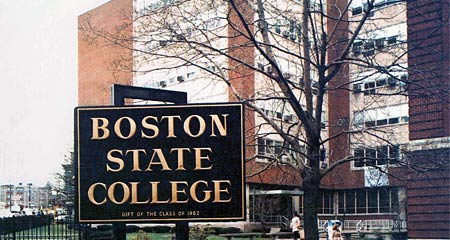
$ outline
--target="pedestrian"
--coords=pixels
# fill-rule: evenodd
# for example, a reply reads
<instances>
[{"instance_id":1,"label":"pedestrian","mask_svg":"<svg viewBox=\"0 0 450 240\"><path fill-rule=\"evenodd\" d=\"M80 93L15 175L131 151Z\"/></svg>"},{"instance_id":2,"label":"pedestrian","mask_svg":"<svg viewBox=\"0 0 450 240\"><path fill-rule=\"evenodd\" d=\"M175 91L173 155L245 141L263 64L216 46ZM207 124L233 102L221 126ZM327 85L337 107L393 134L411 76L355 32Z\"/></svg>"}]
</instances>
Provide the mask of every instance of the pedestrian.
<instances>
[{"instance_id":1,"label":"pedestrian","mask_svg":"<svg viewBox=\"0 0 450 240\"><path fill-rule=\"evenodd\" d=\"M340 225L339 223L335 223L332 227L332 235L331 239L334 240L343 240L342 235L340 231Z\"/></svg>"},{"instance_id":2,"label":"pedestrian","mask_svg":"<svg viewBox=\"0 0 450 240\"><path fill-rule=\"evenodd\" d=\"M300 215L295 211L291 220L290 226L294 235L294 240L296 240L300 239Z\"/></svg>"}]
</instances>

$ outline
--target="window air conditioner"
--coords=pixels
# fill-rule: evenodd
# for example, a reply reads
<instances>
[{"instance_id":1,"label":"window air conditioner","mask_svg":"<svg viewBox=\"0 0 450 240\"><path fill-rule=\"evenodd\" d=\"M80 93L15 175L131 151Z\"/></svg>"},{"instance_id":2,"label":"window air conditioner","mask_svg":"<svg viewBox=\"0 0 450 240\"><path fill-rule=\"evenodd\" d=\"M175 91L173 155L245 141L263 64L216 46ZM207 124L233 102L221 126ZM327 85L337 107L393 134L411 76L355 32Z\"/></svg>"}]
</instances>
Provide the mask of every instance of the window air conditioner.
<instances>
[{"instance_id":1,"label":"window air conditioner","mask_svg":"<svg viewBox=\"0 0 450 240\"><path fill-rule=\"evenodd\" d=\"M290 35L290 39L293 41L297 40L296 39L296 34L295 33L291 33Z\"/></svg>"},{"instance_id":2,"label":"window air conditioner","mask_svg":"<svg viewBox=\"0 0 450 240\"><path fill-rule=\"evenodd\" d=\"M184 76L179 75L178 77L177 75L177 81L179 82L183 82L185 80Z\"/></svg>"},{"instance_id":3,"label":"window air conditioner","mask_svg":"<svg viewBox=\"0 0 450 240\"><path fill-rule=\"evenodd\" d=\"M388 77L388 85L391 87L395 87L396 85L396 81L394 77Z\"/></svg>"},{"instance_id":4,"label":"window air conditioner","mask_svg":"<svg viewBox=\"0 0 450 240\"><path fill-rule=\"evenodd\" d=\"M167 41L165 40L160 40L159 43L159 45L163 47L167 45Z\"/></svg>"},{"instance_id":5,"label":"window air conditioner","mask_svg":"<svg viewBox=\"0 0 450 240\"><path fill-rule=\"evenodd\" d=\"M289 122L292 121L293 117L291 114L288 114L283 116L284 120Z\"/></svg>"},{"instance_id":6,"label":"window air conditioner","mask_svg":"<svg viewBox=\"0 0 450 240\"><path fill-rule=\"evenodd\" d=\"M361 53L361 46L354 45L352 49L353 54L357 55Z\"/></svg>"},{"instance_id":7,"label":"window air conditioner","mask_svg":"<svg viewBox=\"0 0 450 240\"><path fill-rule=\"evenodd\" d=\"M385 45L385 39L383 38L379 39L376 39L375 42L375 46L378 48L383 48Z\"/></svg>"},{"instance_id":8,"label":"window air conditioner","mask_svg":"<svg viewBox=\"0 0 450 240\"><path fill-rule=\"evenodd\" d=\"M362 85L360 84L353 84L353 92L356 93L361 93L362 91Z\"/></svg>"},{"instance_id":9,"label":"window air conditioner","mask_svg":"<svg viewBox=\"0 0 450 240\"><path fill-rule=\"evenodd\" d=\"M303 77L299 77L298 80L298 81L300 85L301 88L302 86L302 89L305 85L305 82Z\"/></svg>"}]
</instances>

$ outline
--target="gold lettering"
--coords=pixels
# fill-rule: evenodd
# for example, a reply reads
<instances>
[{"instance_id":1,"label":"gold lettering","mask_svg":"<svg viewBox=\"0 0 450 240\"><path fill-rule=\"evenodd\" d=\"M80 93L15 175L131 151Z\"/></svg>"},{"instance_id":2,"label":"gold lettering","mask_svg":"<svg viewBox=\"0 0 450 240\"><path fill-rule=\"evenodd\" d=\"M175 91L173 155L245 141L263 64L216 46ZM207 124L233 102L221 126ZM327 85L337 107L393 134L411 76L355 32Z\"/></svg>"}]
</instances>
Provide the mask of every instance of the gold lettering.
<instances>
[{"instance_id":1,"label":"gold lettering","mask_svg":"<svg viewBox=\"0 0 450 240\"><path fill-rule=\"evenodd\" d=\"M206 196L202 199L204 200L200 200L197 195L197 186L201 183L202 183L207 187L208 187L208 183L205 181L200 180L193 183L190 189L190 194L192 198L195 202L202 203L206 202L210 199L211 193L211 191L209 190L204 190L203 192L205 195Z\"/></svg>"},{"instance_id":2,"label":"gold lettering","mask_svg":"<svg viewBox=\"0 0 450 240\"><path fill-rule=\"evenodd\" d=\"M123 139L128 139L132 137L135 134L136 130L136 124L134 120L132 118L128 117L121 117L115 122L114 127L115 132L117 135L119 137ZM127 120L129 122L130 128L129 132L127 136L123 135L121 128L121 124L123 120Z\"/></svg>"},{"instance_id":3,"label":"gold lettering","mask_svg":"<svg viewBox=\"0 0 450 240\"><path fill-rule=\"evenodd\" d=\"M111 168L107 162L106 166L106 170L108 171L115 172L119 172L123 170L124 166L124 162L121 158L112 156L113 152L117 152L118 153L122 156L123 156L123 154L121 150L115 149L111 149L107 154L107 159L111 162L113 162L119 165L117 169Z\"/></svg>"},{"instance_id":4,"label":"gold lettering","mask_svg":"<svg viewBox=\"0 0 450 240\"><path fill-rule=\"evenodd\" d=\"M109 123L108 119L104 118L91 118L92 122L92 135L91 139L99 140L100 139L106 139L108 138L110 133L107 127ZM101 130L103 134L103 135L100 136L99 131ZM98 123L102 122L101 123L101 124Z\"/></svg>"},{"instance_id":5,"label":"gold lettering","mask_svg":"<svg viewBox=\"0 0 450 240\"><path fill-rule=\"evenodd\" d=\"M114 203L120 205L124 203L129 199L130 195L130 191L128 187L125 183L121 182L116 182L112 184L111 185L108 189L108 196L112 203ZM122 187L123 191L123 196L121 201L117 201L115 197L115 189L117 185L120 185Z\"/></svg>"},{"instance_id":6,"label":"gold lettering","mask_svg":"<svg viewBox=\"0 0 450 240\"><path fill-rule=\"evenodd\" d=\"M151 168L153 164L157 165L161 165L162 166L162 170L171 170L168 165L165 157L162 151L162 149L153 149L153 153L151 159L147 168L145 171L152 171ZM158 156L159 162L154 162L156 154Z\"/></svg>"},{"instance_id":7,"label":"gold lettering","mask_svg":"<svg viewBox=\"0 0 450 240\"><path fill-rule=\"evenodd\" d=\"M138 188L139 182L130 182L131 186L131 204L144 204L149 203L150 200L148 199L145 201L138 202Z\"/></svg>"},{"instance_id":8,"label":"gold lettering","mask_svg":"<svg viewBox=\"0 0 450 240\"><path fill-rule=\"evenodd\" d=\"M194 148L195 154L195 166L194 170L207 170L212 169L212 165L209 165L209 167L202 167L202 160L207 160L210 162L209 156L208 155L204 156L202 156L202 151L208 151L212 153L212 149L210 148Z\"/></svg>"},{"instance_id":9,"label":"gold lettering","mask_svg":"<svg viewBox=\"0 0 450 240\"><path fill-rule=\"evenodd\" d=\"M214 180L212 181L214 184L214 203L223 202L231 202L231 196L229 195L229 191L227 187L226 187L223 189L221 189L221 184L224 183L229 184L227 185L231 186L231 182L228 180ZM221 193L226 193L230 196L229 197L228 199L221 199Z\"/></svg>"},{"instance_id":10,"label":"gold lettering","mask_svg":"<svg viewBox=\"0 0 450 240\"><path fill-rule=\"evenodd\" d=\"M144 152L142 153L146 154L146 150L144 149L133 149L131 150L127 150L125 154L128 154L130 152L132 153L133 159L133 169L130 171L142 171L139 166L139 152Z\"/></svg>"},{"instance_id":11,"label":"gold lettering","mask_svg":"<svg viewBox=\"0 0 450 240\"><path fill-rule=\"evenodd\" d=\"M100 183L95 183L90 186L88 190L88 197L89 201L95 205L102 205L106 203L106 197L101 201L100 202L96 201L94 195L95 189L97 186L101 186L102 187L106 190L107 189L106 184L98 182Z\"/></svg>"},{"instance_id":12,"label":"gold lettering","mask_svg":"<svg viewBox=\"0 0 450 240\"><path fill-rule=\"evenodd\" d=\"M189 153L191 152L189 148L172 148L170 153L174 152L172 151L177 151L178 166L176 170L187 170L184 167L184 151L187 151Z\"/></svg>"},{"instance_id":13,"label":"gold lettering","mask_svg":"<svg viewBox=\"0 0 450 240\"><path fill-rule=\"evenodd\" d=\"M168 131L167 138L176 138L175 134L174 133L174 119L176 118L180 120L181 120L181 117L178 115L174 115L176 116L163 116L162 115L161 120L166 119L168 120Z\"/></svg>"},{"instance_id":14,"label":"gold lettering","mask_svg":"<svg viewBox=\"0 0 450 240\"><path fill-rule=\"evenodd\" d=\"M170 203L187 203L188 201L188 200L187 196L185 200L178 200L178 197L179 193L183 193L186 197L186 189L184 188L180 190L178 190L178 185L180 184L184 184L182 185L188 186L188 183L185 181L170 181L172 190L172 199Z\"/></svg>"},{"instance_id":15,"label":"gold lettering","mask_svg":"<svg viewBox=\"0 0 450 240\"><path fill-rule=\"evenodd\" d=\"M158 198L158 184L161 182L150 182L152 186L152 198L151 203L153 204L168 203L169 201L169 199L164 201L159 201Z\"/></svg>"},{"instance_id":16,"label":"gold lettering","mask_svg":"<svg viewBox=\"0 0 450 240\"><path fill-rule=\"evenodd\" d=\"M227 118L228 114L222 114L223 118L223 124L220 120L218 116L219 115L210 115L212 121L211 124L211 135L209 136L217 136L215 133L215 127L213 126L216 126L221 136L227 136Z\"/></svg>"},{"instance_id":17,"label":"gold lettering","mask_svg":"<svg viewBox=\"0 0 450 240\"><path fill-rule=\"evenodd\" d=\"M142 119L142 127L145 129L152 130L154 134L150 135L145 134L143 130L141 130L141 134L143 138L147 138L150 139L158 137L159 133L159 129L158 126L148 123L147 120L150 119L154 120L155 122L159 122L158 121L157 117L153 116L146 116L146 117Z\"/></svg>"},{"instance_id":18,"label":"gold lettering","mask_svg":"<svg viewBox=\"0 0 450 240\"><path fill-rule=\"evenodd\" d=\"M201 136L204 132L206 128L206 125L204 120L201 116L197 115L191 115L184 121L184 125L183 126L185 133L186 133L191 137L197 137ZM191 121L194 117L195 118L198 120L199 124L199 129L196 135L191 132L190 126L191 128Z\"/></svg>"}]
</instances>

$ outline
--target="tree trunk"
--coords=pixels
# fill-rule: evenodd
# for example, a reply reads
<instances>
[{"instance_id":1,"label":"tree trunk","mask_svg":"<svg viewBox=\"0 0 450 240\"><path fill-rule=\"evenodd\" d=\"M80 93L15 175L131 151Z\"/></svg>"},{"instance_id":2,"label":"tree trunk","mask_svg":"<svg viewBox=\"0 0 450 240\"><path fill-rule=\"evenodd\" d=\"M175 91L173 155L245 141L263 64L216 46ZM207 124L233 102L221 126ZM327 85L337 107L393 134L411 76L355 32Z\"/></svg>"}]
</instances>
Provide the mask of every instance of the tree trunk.
<instances>
[{"instance_id":1,"label":"tree trunk","mask_svg":"<svg viewBox=\"0 0 450 240\"><path fill-rule=\"evenodd\" d=\"M304 220L305 240L315 240L319 239L318 225L317 210L317 204L319 197L319 188L320 178L314 176L314 174L309 174L313 176L306 176L303 181L304 199Z\"/></svg>"}]
</instances>

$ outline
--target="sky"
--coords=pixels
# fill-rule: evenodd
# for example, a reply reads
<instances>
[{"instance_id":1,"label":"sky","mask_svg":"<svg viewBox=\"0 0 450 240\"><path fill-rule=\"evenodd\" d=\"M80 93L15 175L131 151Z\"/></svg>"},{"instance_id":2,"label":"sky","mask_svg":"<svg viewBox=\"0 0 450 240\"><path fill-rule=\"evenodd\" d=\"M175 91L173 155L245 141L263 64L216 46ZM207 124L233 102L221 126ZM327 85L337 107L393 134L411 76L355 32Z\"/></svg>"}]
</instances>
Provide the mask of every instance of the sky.
<instances>
[{"instance_id":1,"label":"sky","mask_svg":"<svg viewBox=\"0 0 450 240\"><path fill-rule=\"evenodd\" d=\"M108 1L106 0L0 0L0 134L0 185L5 184L31 183L35 186L44 186L48 181L52 182L56 173L62 171L61 165L65 157L73 148L73 110L77 103L77 16Z\"/></svg>"}]
</instances>

